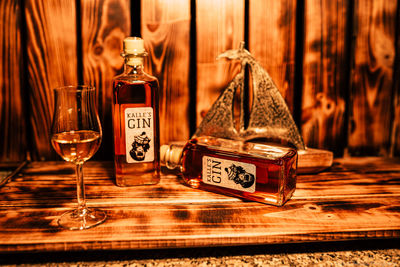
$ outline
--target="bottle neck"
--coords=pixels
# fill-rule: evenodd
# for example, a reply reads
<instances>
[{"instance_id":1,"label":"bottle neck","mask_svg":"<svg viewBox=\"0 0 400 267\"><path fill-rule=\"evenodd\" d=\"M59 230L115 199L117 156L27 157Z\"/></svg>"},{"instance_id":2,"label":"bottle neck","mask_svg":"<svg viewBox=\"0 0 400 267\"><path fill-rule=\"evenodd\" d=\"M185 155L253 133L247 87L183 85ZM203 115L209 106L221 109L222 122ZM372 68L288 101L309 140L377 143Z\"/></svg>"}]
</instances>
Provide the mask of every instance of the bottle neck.
<instances>
[{"instance_id":1,"label":"bottle neck","mask_svg":"<svg viewBox=\"0 0 400 267\"><path fill-rule=\"evenodd\" d=\"M127 55L124 59L125 60L124 69L124 73L129 74L141 74L143 73L144 65L143 67L144 62L143 57L138 56L136 57Z\"/></svg>"},{"instance_id":2,"label":"bottle neck","mask_svg":"<svg viewBox=\"0 0 400 267\"><path fill-rule=\"evenodd\" d=\"M185 145L171 144L169 145L162 145L160 148L160 160L163 165L164 163L166 167L170 169L173 169L182 167L182 154L184 146Z\"/></svg>"}]
</instances>

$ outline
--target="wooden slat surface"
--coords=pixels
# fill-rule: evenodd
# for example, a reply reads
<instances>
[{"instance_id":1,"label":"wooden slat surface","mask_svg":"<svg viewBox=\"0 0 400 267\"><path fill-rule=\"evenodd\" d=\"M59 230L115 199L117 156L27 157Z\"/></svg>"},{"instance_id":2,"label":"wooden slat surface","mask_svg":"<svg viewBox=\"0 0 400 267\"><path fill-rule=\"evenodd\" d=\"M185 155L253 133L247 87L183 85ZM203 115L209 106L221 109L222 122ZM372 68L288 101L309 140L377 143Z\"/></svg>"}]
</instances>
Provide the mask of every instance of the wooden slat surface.
<instances>
[{"instance_id":1,"label":"wooden slat surface","mask_svg":"<svg viewBox=\"0 0 400 267\"><path fill-rule=\"evenodd\" d=\"M190 93L189 84L189 67L190 49L189 45L190 17L190 1L186 0L160 1L152 0L148 0L141 3L141 30L142 36L145 42L145 47L149 54L145 61L145 68L146 72L158 78L160 86L160 139L161 145L170 141L183 140L189 139L189 97Z\"/></svg>"},{"instance_id":2,"label":"wooden slat surface","mask_svg":"<svg viewBox=\"0 0 400 267\"><path fill-rule=\"evenodd\" d=\"M312 0L306 0L305 5L304 34L303 87L302 116L302 135L307 146L311 147L327 149L333 151L337 155L343 155L346 133L345 121L346 97L349 85L347 80L349 68L348 69L349 46L346 42L349 29L348 15L349 9L349 0L333 1L326 0L322 1Z\"/></svg>"},{"instance_id":3,"label":"wooden slat surface","mask_svg":"<svg viewBox=\"0 0 400 267\"><path fill-rule=\"evenodd\" d=\"M120 55L124 38L130 35L130 0L104 0L100 1L81 1L82 48L83 60L83 80L85 84L89 84L96 87L97 97L97 105L103 129L103 135L101 149L96 154L97 158L110 160L113 152L112 139L112 120L111 116L112 88L112 78L123 71L123 59Z\"/></svg>"},{"instance_id":4,"label":"wooden slat surface","mask_svg":"<svg viewBox=\"0 0 400 267\"><path fill-rule=\"evenodd\" d=\"M351 93L349 144L349 153L352 155L388 155L390 143L391 125L393 117L392 110L393 69L395 54L397 1L387 1L383 0L375 1L355 1L354 7L355 13L355 22L354 33L355 37L354 62Z\"/></svg>"},{"instance_id":5,"label":"wooden slat surface","mask_svg":"<svg viewBox=\"0 0 400 267\"><path fill-rule=\"evenodd\" d=\"M100 207L107 211L108 219L105 223L95 228L83 231L73 232L60 229L56 223L56 218L67 209L75 206L74 167L64 162L31 162L22 173L0 189L0 251L48 251L114 249L143 249L202 246L221 246L341 240L400 237L400 159L366 158L337 159L331 170L317 175L300 175L294 197L283 208L252 202L247 202L234 198L189 188L181 184L174 174L164 174L159 185L124 188L115 186L111 176L113 165L109 162L88 162L84 169L86 180L86 191L89 206Z\"/></svg>"},{"instance_id":6,"label":"wooden slat surface","mask_svg":"<svg viewBox=\"0 0 400 267\"><path fill-rule=\"evenodd\" d=\"M76 10L75 1L62 0L54 4L50 1L28 0L25 3L25 10L27 37L27 63L30 98L30 105L32 109L30 113L25 115L30 117L32 136L28 136L32 141L32 158L38 160L55 159L55 153L50 144L50 129L53 112L54 103L53 88L66 85L77 84L77 54L76 25Z\"/></svg>"},{"instance_id":7,"label":"wooden slat surface","mask_svg":"<svg viewBox=\"0 0 400 267\"><path fill-rule=\"evenodd\" d=\"M0 137L0 161L21 161L25 159L26 151L26 137L25 112L27 111L23 104L23 95L21 85L20 73L23 73L22 62L21 35L21 2L13 0L4 0L0 2L0 20L1 24L0 29Z\"/></svg>"}]
</instances>

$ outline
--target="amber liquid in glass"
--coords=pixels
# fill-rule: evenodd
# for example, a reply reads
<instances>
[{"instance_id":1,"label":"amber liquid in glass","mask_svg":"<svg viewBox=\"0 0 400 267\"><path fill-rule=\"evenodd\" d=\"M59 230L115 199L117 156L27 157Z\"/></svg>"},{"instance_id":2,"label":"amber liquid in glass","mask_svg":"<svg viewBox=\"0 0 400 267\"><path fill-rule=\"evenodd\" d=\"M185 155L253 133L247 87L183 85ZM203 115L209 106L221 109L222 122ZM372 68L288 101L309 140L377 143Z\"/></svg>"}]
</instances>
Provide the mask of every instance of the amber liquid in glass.
<instances>
[{"instance_id":1,"label":"amber liquid in glass","mask_svg":"<svg viewBox=\"0 0 400 267\"><path fill-rule=\"evenodd\" d=\"M295 149L284 147L277 147L260 144L242 142L210 137L201 137L190 140L183 149L181 167L182 175L185 182L191 187L234 196L259 202L281 206L291 197L295 190L296 184L297 153ZM255 182L254 192L250 192L250 183L245 181L247 179L243 170L236 173L236 179L229 169L232 165L241 165L248 166L253 166L253 173L255 170ZM230 184L235 178L239 185L242 184L242 187L238 186L237 189L227 188L223 185L219 187L218 183L222 184L220 176L225 172L225 177L229 172L231 173ZM205 182L205 176L209 176L215 182L207 183ZM220 162L229 161L228 167L222 168ZM210 169L206 171L207 165L205 159L211 162Z\"/></svg>"},{"instance_id":2,"label":"amber liquid in glass","mask_svg":"<svg viewBox=\"0 0 400 267\"><path fill-rule=\"evenodd\" d=\"M82 163L91 158L96 152L100 145L101 141L101 136L99 132L92 131L88 130L81 130L77 131L74 131L58 133L53 135L51 139L52 144L55 150L64 160L75 163Z\"/></svg>"},{"instance_id":3,"label":"amber liquid in glass","mask_svg":"<svg viewBox=\"0 0 400 267\"><path fill-rule=\"evenodd\" d=\"M160 178L159 149L159 124L158 83L157 79L142 72L140 75L120 75L113 79L113 119L114 141L114 159L116 184L119 186L126 186L155 184L159 182ZM125 108L152 108L153 114L152 116L153 134L154 136L149 139L153 139L154 159L150 162L138 162L130 163L126 160L130 153L127 156ZM142 128L147 126L148 121L136 117L131 119L132 124L131 127Z\"/></svg>"}]
</instances>

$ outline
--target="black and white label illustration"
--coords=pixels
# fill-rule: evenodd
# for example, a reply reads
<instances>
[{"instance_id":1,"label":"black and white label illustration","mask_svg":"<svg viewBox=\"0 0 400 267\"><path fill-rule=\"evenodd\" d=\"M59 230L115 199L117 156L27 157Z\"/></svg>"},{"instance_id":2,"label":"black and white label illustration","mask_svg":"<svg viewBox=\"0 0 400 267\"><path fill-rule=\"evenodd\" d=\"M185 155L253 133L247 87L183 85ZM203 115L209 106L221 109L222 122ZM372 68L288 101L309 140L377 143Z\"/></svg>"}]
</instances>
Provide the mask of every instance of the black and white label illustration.
<instances>
[{"instance_id":1,"label":"black and white label illustration","mask_svg":"<svg viewBox=\"0 0 400 267\"><path fill-rule=\"evenodd\" d=\"M141 108L125 108L125 130L126 152L126 159L127 163L135 163L150 162L154 161L154 132L153 107L143 107Z\"/></svg>"},{"instance_id":2,"label":"black and white label illustration","mask_svg":"<svg viewBox=\"0 0 400 267\"><path fill-rule=\"evenodd\" d=\"M253 164L234 161L217 158L214 157L204 156L202 162L202 178L204 183L227 188L248 192L252 193L255 192L256 182L256 166Z\"/></svg>"}]
</instances>

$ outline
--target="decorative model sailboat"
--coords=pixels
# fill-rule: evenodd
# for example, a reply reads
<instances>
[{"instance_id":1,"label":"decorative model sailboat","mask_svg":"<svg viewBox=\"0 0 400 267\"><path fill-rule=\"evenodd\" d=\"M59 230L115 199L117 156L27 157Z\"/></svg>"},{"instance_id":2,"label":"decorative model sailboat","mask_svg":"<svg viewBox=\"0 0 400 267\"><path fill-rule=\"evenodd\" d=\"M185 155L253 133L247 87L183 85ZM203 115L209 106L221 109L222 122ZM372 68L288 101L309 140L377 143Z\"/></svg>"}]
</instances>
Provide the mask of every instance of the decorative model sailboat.
<instances>
[{"instance_id":1,"label":"decorative model sailboat","mask_svg":"<svg viewBox=\"0 0 400 267\"><path fill-rule=\"evenodd\" d=\"M206 135L211 136L239 140L250 140L275 139L283 140L293 145L297 148L299 156L298 161L298 172L302 173L309 172L318 172L331 166L333 159L333 153L325 150L307 148L302 138L287 106L285 101L270 76L244 47L244 43L242 41L238 50L229 50L221 54L218 58L227 58L233 60L240 60L242 65L241 72L237 74L210 109L195 132L194 137ZM253 102L249 118L247 128L245 125L244 96L246 64L249 66L252 79L253 91ZM235 93L240 89L241 101L240 125L238 131L235 127L233 109Z\"/></svg>"}]
</instances>

